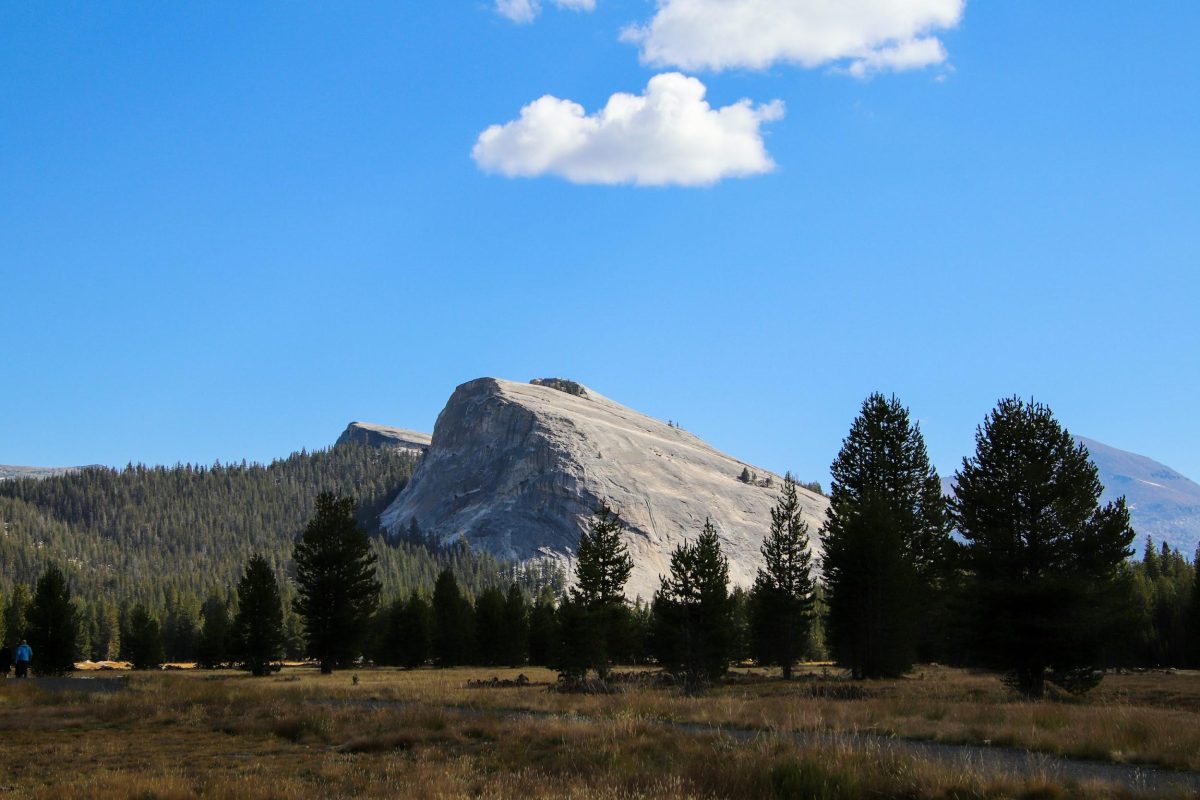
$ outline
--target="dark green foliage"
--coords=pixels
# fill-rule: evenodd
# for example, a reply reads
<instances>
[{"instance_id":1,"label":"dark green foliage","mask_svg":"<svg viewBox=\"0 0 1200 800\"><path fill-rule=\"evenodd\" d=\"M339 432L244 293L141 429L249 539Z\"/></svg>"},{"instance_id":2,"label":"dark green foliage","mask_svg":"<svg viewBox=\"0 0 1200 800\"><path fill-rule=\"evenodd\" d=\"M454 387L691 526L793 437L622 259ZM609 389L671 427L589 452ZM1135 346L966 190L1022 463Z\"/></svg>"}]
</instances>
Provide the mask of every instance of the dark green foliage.
<instances>
[{"instance_id":1,"label":"dark green foliage","mask_svg":"<svg viewBox=\"0 0 1200 800\"><path fill-rule=\"evenodd\" d=\"M728 596L728 562L722 553L715 527L708 520L695 542L681 544L672 554L669 575L663 577L652 604L653 624L652 647L654 655L666 671L681 681L688 692L698 691L724 675L730 663L733 643L732 607Z\"/></svg>"},{"instance_id":2,"label":"dark green foliage","mask_svg":"<svg viewBox=\"0 0 1200 800\"><path fill-rule=\"evenodd\" d=\"M1085 447L1077 445L1044 405L1013 398L1002 400L976 433L976 452L956 475L956 499L950 504L956 526L966 540L964 563L969 572L964 631L969 634L971 656L981 664L1007 672L1018 690L1033 698L1043 695L1047 668L1068 682L1068 688L1079 688L1077 677L1101 666L1104 641L1112 636L1113 622L1130 602L1123 567L1134 539L1124 499L1099 507L1101 484Z\"/></svg>"},{"instance_id":3,"label":"dark green foliage","mask_svg":"<svg viewBox=\"0 0 1200 800\"><path fill-rule=\"evenodd\" d=\"M560 678L579 680L585 678L589 670L599 664L608 665L608 654L604 641L593 633L600 627L594 619L592 610L580 600L569 594L562 598L556 612L557 627L559 636L553 647L554 667L560 672Z\"/></svg>"},{"instance_id":4,"label":"dark green foliage","mask_svg":"<svg viewBox=\"0 0 1200 800\"><path fill-rule=\"evenodd\" d=\"M405 485L416 462L410 454L347 443L328 450L298 453L265 466L244 464L161 467L130 466L122 470L91 468L42 480L0 481L0 523L9 535L0 538L0 595L26 592L51 560L61 565L75 594L88 609L82 637L93 653L118 645L115 630L98 645L90 609L105 605L141 602L162 621L168 656L175 661L197 657L197 618L202 599L215 592L225 598L239 579L247 559L257 551L275 566L277 580L289 575L294 537L311 515L316 496L323 490L355 494L361 501L355 516L368 531L377 531L376 515ZM390 542L382 536L371 539L383 594L403 597L415 590L429 593L440 570L451 568L466 592L477 594L491 585L506 589L514 580L534 594L545 584L560 588L566 584L561 570L548 561L517 566L468 549L463 543L437 547L430 540ZM291 609L294 591L290 583L281 583L291 658L304 655L299 623Z\"/></svg>"},{"instance_id":5,"label":"dark green foliage","mask_svg":"<svg viewBox=\"0 0 1200 800\"><path fill-rule=\"evenodd\" d=\"M470 663L473 656L475 631L474 611L468 600L462 594L453 572L448 569L440 573L435 583L432 606L434 624L433 637L433 657L438 666L447 667Z\"/></svg>"},{"instance_id":6,"label":"dark green foliage","mask_svg":"<svg viewBox=\"0 0 1200 800\"><path fill-rule=\"evenodd\" d=\"M296 612L303 618L305 635L309 654L319 659L322 674L330 674L335 665L348 663L360 654L371 616L378 604L380 588L375 569L376 556L368 536L355 520L353 499L323 492L316 498L314 513L295 547L294 555L298 596L294 604Z\"/></svg>"},{"instance_id":7,"label":"dark green foliage","mask_svg":"<svg viewBox=\"0 0 1200 800\"><path fill-rule=\"evenodd\" d=\"M167 592L174 590L180 597L205 598L212 590L226 591L238 581L248 557L260 552L274 564L287 563L294 538L312 513L317 494L326 490L359 497L358 521L372 532L377 529L376 516L406 484L416 463L412 455L353 443L310 453L302 451L268 465L244 464L163 467L129 466L120 470L96 467L50 478L0 481L0 524L8 523L10 537L0 537L0 563L6 564L0 582L6 595L12 582L31 584L51 560L62 564L78 594L86 598L138 599L165 612ZM397 572L387 577L413 588L418 582L404 573L410 565L396 564ZM431 585L434 568L425 585Z\"/></svg>"},{"instance_id":8,"label":"dark green foliage","mask_svg":"<svg viewBox=\"0 0 1200 800\"><path fill-rule=\"evenodd\" d=\"M104 598L100 598L90 603L84 602L84 611L81 615L81 625L86 628L88 648L84 654L86 658L95 661L104 661L116 659L120 651L120 624L118 610L113 603Z\"/></svg>"},{"instance_id":9,"label":"dark green foliage","mask_svg":"<svg viewBox=\"0 0 1200 800\"><path fill-rule=\"evenodd\" d=\"M1142 562L1128 564L1122 568L1119 580L1126 585L1130 599L1127 612L1116 617L1103 654L1106 664L1129 666L1182 667L1191 663L1191 649L1195 641L1193 634L1196 573L1192 564L1179 552L1166 547L1159 550L1147 536L1147 548Z\"/></svg>"},{"instance_id":10,"label":"dark green foliage","mask_svg":"<svg viewBox=\"0 0 1200 800\"><path fill-rule=\"evenodd\" d=\"M197 644L197 661L199 667L211 669L226 665L232 659L232 624L227 603L215 594L206 600L201 610L201 629Z\"/></svg>"},{"instance_id":11,"label":"dark green foliage","mask_svg":"<svg viewBox=\"0 0 1200 800\"><path fill-rule=\"evenodd\" d=\"M560 659L565 659L563 670L572 675L579 675L579 666L583 664L583 673L593 668L601 680L606 679L614 657L629 646L631 627L629 609L624 597L624 586L632 570L632 560L621 537L622 525L616 513L602 502L580 539L576 568L576 584L572 587L570 601L560 606Z\"/></svg>"},{"instance_id":12,"label":"dark green foliage","mask_svg":"<svg viewBox=\"0 0 1200 800\"><path fill-rule=\"evenodd\" d=\"M270 564L262 556L256 555L249 560L246 571L237 587L238 610L233 622L231 639L233 654L246 670L257 676L264 676L275 669L284 652L283 608L277 583Z\"/></svg>"},{"instance_id":13,"label":"dark green foliage","mask_svg":"<svg viewBox=\"0 0 1200 800\"><path fill-rule=\"evenodd\" d=\"M813 581L808 527L801 517L801 510L794 480L787 474L777 505L772 508L770 531L761 548L764 564L758 571L749 604L752 649L759 663L780 666L785 679L791 679L793 665L800 659L809 643L813 613L815 585Z\"/></svg>"},{"instance_id":14,"label":"dark green foliage","mask_svg":"<svg viewBox=\"0 0 1200 800\"><path fill-rule=\"evenodd\" d=\"M556 595L550 587L545 587L538 595L529 613L529 628L528 659L530 664L549 667L557 663L558 644L561 635L556 614Z\"/></svg>"},{"instance_id":15,"label":"dark green foliage","mask_svg":"<svg viewBox=\"0 0 1200 800\"><path fill-rule=\"evenodd\" d=\"M162 624L162 636L164 651L169 660L175 662L186 662L195 660L199 631L198 611L195 600L191 598L182 598L173 592L168 594L166 609Z\"/></svg>"},{"instance_id":16,"label":"dark green foliage","mask_svg":"<svg viewBox=\"0 0 1200 800\"><path fill-rule=\"evenodd\" d=\"M834 657L858 678L898 676L908 671L925 643L927 650L936 646L926 638L935 610L943 605L952 547L939 478L929 461L922 435L898 400L875 393L866 399L832 467L831 501L822 533L827 611L826 640Z\"/></svg>"},{"instance_id":17,"label":"dark green foliage","mask_svg":"<svg viewBox=\"0 0 1200 800\"><path fill-rule=\"evenodd\" d=\"M528 659L530 626L529 617L529 605L524 591L515 583L510 586L505 599L503 622L506 638L503 650L503 663L514 668L524 665Z\"/></svg>"},{"instance_id":18,"label":"dark green foliage","mask_svg":"<svg viewBox=\"0 0 1200 800\"><path fill-rule=\"evenodd\" d=\"M581 534L577 557L576 574L576 584L571 591L574 597L589 606L600 605L624 604L624 586L632 570L632 560L621 537L622 525L617 514L602 502L597 509L587 531Z\"/></svg>"},{"instance_id":19,"label":"dark green foliage","mask_svg":"<svg viewBox=\"0 0 1200 800\"><path fill-rule=\"evenodd\" d=\"M425 664L431 658L432 644L432 609L429 603L414 591L404 606L395 622L395 629L401 655L399 665L412 668Z\"/></svg>"},{"instance_id":20,"label":"dark green foliage","mask_svg":"<svg viewBox=\"0 0 1200 800\"><path fill-rule=\"evenodd\" d=\"M1187 647L1189 667L1200 669L1200 546L1198 546L1192 565L1193 576L1192 591L1189 604Z\"/></svg>"},{"instance_id":21,"label":"dark green foliage","mask_svg":"<svg viewBox=\"0 0 1200 800\"><path fill-rule=\"evenodd\" d=\"M3 617L4 644L11 648L15 648L25 635L27 614L30 601L29 588L23 584L16 584L8 594Z\"/></svg>"},{"instance_id":22,"label":"dark green foliage","mask_svg":"<svg viewBox=\"0 0 1200 800\"><path fill-rule=\"evenodd\" d=\"M149 669L161 665L165 659L159 623L142 604L137 604L129 613L121 636L122 644L122 658L132 663L133 669Z\"/></svg>"},{"instance_id":23,"label":"dark green foliage","mask_svg":"<svg viewBox=\"0 0 1200 800\"><path fill-rule=\"evenodd\" d=\"M480 595L475 606L475 654L477 663L488 666L494 666L506 663L507 657L508 632L505 627L505 594L496 588L489 588Z\"/></svg>"},{"instance_id":24,"label":"dark green foliage","mask_svg":"<svg viewBox=\"0 0 1200 800\"><path fill-rule=\"evenodd\" d=\"M733 636L733 642L731 648L731 660L735 663L740 663L748 661L754 658L754 639L752 625L751 593L739 586L735 586L730 593L730 601Z\"/></svg>"},{"instance_id":25,"label":"dark green foliage","mask_svg":"<svg viewBox=\"0 0 1200 800\"><path fill-rule=\"evenodd\" d=\"M38 581L28 608L25 636L35 655L34 670L41 674L62 674L73 669L76 658L80 628L77 611L71 600L71 593L63 572L51 563Z\"/></svg>"}]
</instances>

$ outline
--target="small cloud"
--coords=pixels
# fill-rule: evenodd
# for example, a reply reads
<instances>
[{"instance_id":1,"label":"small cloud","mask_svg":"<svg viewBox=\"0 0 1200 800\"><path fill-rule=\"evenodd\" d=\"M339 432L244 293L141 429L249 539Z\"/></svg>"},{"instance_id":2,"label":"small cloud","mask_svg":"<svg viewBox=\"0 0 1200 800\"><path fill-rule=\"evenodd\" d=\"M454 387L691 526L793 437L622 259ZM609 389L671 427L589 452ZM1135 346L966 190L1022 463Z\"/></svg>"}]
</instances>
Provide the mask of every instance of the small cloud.
<instances>
[{"instance_id":1,"label":"small cloud","mask_svg":"<svg viewBox=\"0 0 1200 800\"><path fill-rule=\"evenodd\" d=\"M961 20L966 0L658 0L657 12L646 25L633 26L622 32L622 39L639 45L643 62L657 66L672 66L687 70L765 69L776 63L794 63L807 68L831 64L860 79L875 72L916 69L945 62L947 56L943 43L931 33L955 28Z\"/></svg>"},{"instance_id":2,"label":"small cloud","mask_svg":"<svg viewBox=\"0 0 1200 800\"><path fill-rule=\"evenodd\" d=\"M499 14L518 24L528 24L533 22L541 11L542 4L541 0L495 0L495 11ZM571 10L590 12L595 9L595 0L549 0L554 6Z\"/></svg>"},{"instance_id":3,"label":"small cloud","mask_svg":"<svg viewBox=\"0 0 1200 800\"><path fill-rule=\"evenodd\" d=\"M615 93L601 110L589 116L580 104L548 95L525 106L517 120L487 128L478 138L471 155L482 170L512 177L556 175L577 184L633 184L643 186L681 185L686 186L711 185L725 178L769 173L775 166L764 146L760 126L783 117L784 107L780 101L755 106L748 99L714 110L705 99L706 87L698 80L675 72L653 76L642 95Z\"/></svg>"}]
</instances>

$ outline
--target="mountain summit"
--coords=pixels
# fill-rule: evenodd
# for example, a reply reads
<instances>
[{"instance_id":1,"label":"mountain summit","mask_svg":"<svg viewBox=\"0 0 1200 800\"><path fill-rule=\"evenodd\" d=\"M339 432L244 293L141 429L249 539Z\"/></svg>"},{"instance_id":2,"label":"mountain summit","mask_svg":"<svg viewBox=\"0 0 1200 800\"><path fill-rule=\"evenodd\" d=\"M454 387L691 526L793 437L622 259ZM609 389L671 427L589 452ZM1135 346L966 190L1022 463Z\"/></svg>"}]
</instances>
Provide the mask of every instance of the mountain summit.
<instances>
[{"instance_id":1,"label":"mountain summit","mask_svg":"<svg viewBox=\"0 0 1200 800\"><path fill-rule=\"evenodd\" d=\"M415 522L423 534L444 542L465 538L474 548L517 561L549 557L571 567L581 532L601 500L617 510L626 527L625 539L635 564L626 594L649 599L669 568L670 554L680 543L695 536L709 517L717 529L734 584L749 585L762 559L759 552L783 478L722 453L690 433L619 404L576 382L546 378L527 384L482 377L458 387L437 419L430 447L409 484L380 517L390 533L399 535ZM800 488L804 516L815 535L828 503L825 496Z\"/></svg>"}]
</instances>

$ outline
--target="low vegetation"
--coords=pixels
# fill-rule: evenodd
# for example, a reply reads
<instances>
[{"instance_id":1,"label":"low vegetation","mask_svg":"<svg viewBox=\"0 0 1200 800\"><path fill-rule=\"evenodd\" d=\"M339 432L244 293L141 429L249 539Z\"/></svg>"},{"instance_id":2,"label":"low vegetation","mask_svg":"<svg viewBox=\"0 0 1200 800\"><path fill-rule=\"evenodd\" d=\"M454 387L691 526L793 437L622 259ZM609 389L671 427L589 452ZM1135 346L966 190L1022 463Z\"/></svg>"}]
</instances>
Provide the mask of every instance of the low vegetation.
<instances>
[{"instance_id":1,"label":"low vegetation","mask_svg":"<svg viewBox=\"0 0 1200 800\"><path fill-rule=\"evenodd\" d=\"M943 668L919 668L911 679L851 683L836 676L820 677L820 666L803 665L798 675L817 674L787 682L737 670L726 685L699 699L643 680L611 695L574 695L548 691L556 676L547 670L527 669L528 685L518 685L516 670L368 670L322 677L315 668L288 668L272 678L255 679L224 671L134 673L127 691L101 694L41 690L35 682L0 684L0 730L7 734L0 758L3 792L30 798L236 798L383 797L774 798L1119 798L1140 796L1125 789L952 766L885 750L851 734L809 747L781 733L808 728L898 730L972 740L1044 734L1051 750L1078 751L1089 736L1095 755L1114 743L1106 729L1118 720L1130 746L1174 752L1179 766L1189 765L1200 750L1195 716L1200 707L1200 677L1194 674L1118 676L1086 702L1027 703L986 678ZM760 737L665 725L664 720L693 721L762 730ZM863 688L857 699L836 699L833 687L846 684ZM496 676L499 687L471 688L467 683ZM515 708L554 714L513 714Z\"/></svg>"}]
</instances>

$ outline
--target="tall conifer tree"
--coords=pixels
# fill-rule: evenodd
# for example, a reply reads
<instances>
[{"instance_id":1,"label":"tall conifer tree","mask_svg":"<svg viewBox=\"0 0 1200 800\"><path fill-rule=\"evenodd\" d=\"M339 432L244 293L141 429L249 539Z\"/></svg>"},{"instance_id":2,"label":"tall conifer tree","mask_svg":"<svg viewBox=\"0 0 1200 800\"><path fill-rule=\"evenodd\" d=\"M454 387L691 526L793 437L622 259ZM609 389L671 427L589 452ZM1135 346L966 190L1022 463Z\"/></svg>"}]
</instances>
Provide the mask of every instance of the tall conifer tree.
<instances>
[{"instance_id":1,"label":"tall conifer tree","mask_svg":"<svg viewBox=\"0 0 1200 800\"><path fill-rule=\"evenodd\" d=\"M585 531L581 536L577 555L576 582L570 591L570 599L561 606L559 618L562 637L559 646L559 657L564 660L563 668L566 673L578 674L580 670L594 669L601 680L607 679L613 656L625 648L631 627L631 616L624 595L624 587L632 570L632 560L621 537L622 526L618 514L602 501Z\"/></svg>"},{"instance_id":2,"label":"tall conifer tree","mask_svg":"<svg viewBox=\"0 0 1200 800\"><path fill-rule=\"evenodd\" d=\"M771 529L762 546L763 566L758 570L750 600L750 627L754 653L759 663L779 665L785 679L791 679L793 666L801 656L809 640L814 604L814 582L812 577L808 527L802 518L796 483L789 472L786 477L778 502L771 510Z\"/></svg>"},{"instance_id":3,"label":"tall conifer tree","mask_svg":"<svg viewBox=\"0 0 1200 800\"><path fill-rule=\"evenodd\" d=\"M708 521L694 543L682 543L672 554L669 575L663 576L652 605L652 643L655 656L666 671L681 679L688 693L698 691L726 673L730 662L734 643L732 608L728 590L728 562L721 550L715 527Z\"/></svg>"},{"instance_id":4,"label":"tall conifer tree","mask_svg":"<svg viewBox=\"0 0 1200 800\"><path fill-rule=\"evenodd\" d=\"M827 608L827 641L835 658L859 678L897 676L911 669L944 583L952 547L939 478L928 459L923 437L899 401L876 393L866 399L832 467L831 501L822 535Z\"/></svg>"},{"instance_id":5,"label":"tall conifer tree","mask_svg":"<svg viewBox=\"0 0 1200 800\"><path fill-rule=\"evenodd\" d=\"M269 563L260 555L254 555L249 561L245 572L237 587L238 609L232 628L232 638L237 657L248 671L257 676L267 675L274 669L284 653L283 607L277 582Z\"/></svg>"},{"instance_id":6,"label":"tall conifer tree","mask_svg":"<svg viewBox=\"0 0 1200 800\"><path fill-rule=\"evenodd\" d=\"M1123 498L1100 507L1101 483L1085 446L1076 444L1046 405L1009 398L1001 401L977 431L975 456L965 459L956 477L956 496L951 505L953 518L966 543L964 563L968 570L969 615L965 629L971 633L971 655L981 664L1005 671L1015 687L1028 696L1042 697L1048 668L1056 681L1072 691L1092 686L1104 643L1118 610L1128 605L1122 571L1135 537Z\"/></svg>"},{"instance_id":7,"label":"tall conifer tree","mask_svg":"<svg viewBox=\"0 0 1200 800\"><path fill-rule=\"evenodd\" d=\"M62 674L74 668L80 630L78 613L72 602L70 589L65 576L57 565L51 563L38 581L28 608L26 636L35 655L35 667L38 674Z\"/></svg>"},{"instance_id":8,"label":"tall conifer tree","mask_svg":"<svg viewBox=\"0 0 1200 800\"><path fill-rule=\"evenodd\" d=\"M433 629L433 653L438 666L447 667L465 664L470 660L474 646L474 614L469 602L462 594L452 570L448 568L440 573L436 580L432 599Z\"/></svg>"},{"instance_id":9,"label":"tall conifer tree","mask_svg":"<svg viewBox=\"0 0 1200 800\"><path fill-rule=\"evenodd\" d=\"M371 616L378 604L380 588L375 569L376 557L367 534L355 521L355 504L353 499L326 492L316 497L314 513L296 545L294 555L298 593L294 609L303 619L309 654L319 659L322 674L330 674L336 664L348 662L360 654Z\"/></svg>"}]
</instances>

